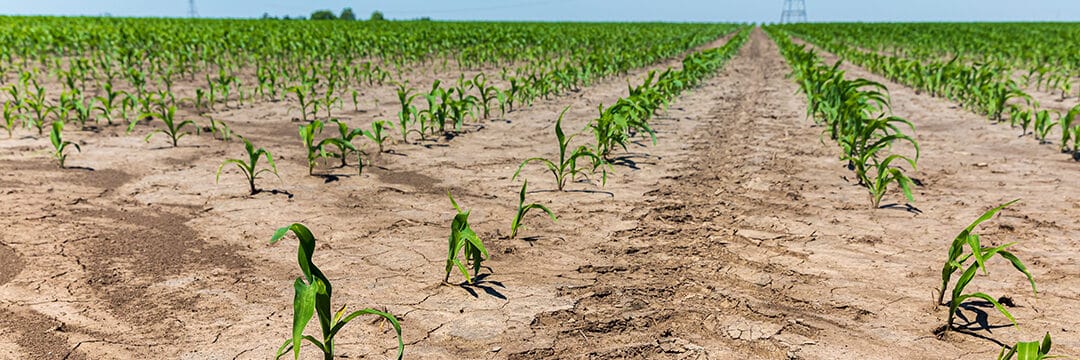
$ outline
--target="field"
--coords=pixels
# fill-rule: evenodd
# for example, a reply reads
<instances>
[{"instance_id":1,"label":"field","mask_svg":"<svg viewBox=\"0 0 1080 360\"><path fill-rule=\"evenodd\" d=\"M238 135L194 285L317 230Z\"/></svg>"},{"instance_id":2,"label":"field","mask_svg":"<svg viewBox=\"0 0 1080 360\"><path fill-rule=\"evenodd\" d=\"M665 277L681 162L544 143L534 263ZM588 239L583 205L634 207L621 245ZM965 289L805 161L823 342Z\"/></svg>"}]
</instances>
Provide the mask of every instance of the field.
<instances>
[{"instance_id":1,"label":"field","mask_svg":"<svg viewBox=\"0 0 1080 360\"><path fill-rule=\"evenodd\" d=\"M6 17L0 25L0 80L3 128L0 139L0 359L239 359L290 358L328 357L453 359L622 358L678 359L997 358L1003 351L1040 352L1027 343L1052 336L1051 355L1080 356L1080 277L1080 175L1080 63L1074 47L1080 24L808 24L759 27L739 24L511 23L406 21L352 22Z\"/></svg>"}]
</instances>

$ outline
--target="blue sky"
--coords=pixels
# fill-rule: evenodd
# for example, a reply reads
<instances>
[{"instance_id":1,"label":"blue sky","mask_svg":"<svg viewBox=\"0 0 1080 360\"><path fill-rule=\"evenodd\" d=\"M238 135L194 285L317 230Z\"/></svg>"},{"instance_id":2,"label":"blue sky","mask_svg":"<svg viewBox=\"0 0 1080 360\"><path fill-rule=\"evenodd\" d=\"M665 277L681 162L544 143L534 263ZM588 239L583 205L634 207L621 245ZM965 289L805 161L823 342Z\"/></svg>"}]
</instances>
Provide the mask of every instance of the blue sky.
<instances>
[{"instance_id":1,"label":"blue sky","mask_svg":"<svg viewBox=\"0 0 1080 360\"><path fill-rule=\"evenodd\" d=\"M338 0L195 0L199 14L204 17L257 17L265 12L274 15L306 15L317 9L331 9L336 12L345 7L352 7L360 17L365 18L375 9L381 10L390 18L412 18L428 16L434 19L463 20L556 20L579 21L653 21L776 22L784 0L735 1L731 0L467 0L370 0L360 1ZM1080 0L914 0L902 1L842 0L805 0L810 21L1080 21ZM116 16L186 16L188 0L2 0L0 4L0 14L102 15L107 13Z\"/></svg>"}]
</instances>

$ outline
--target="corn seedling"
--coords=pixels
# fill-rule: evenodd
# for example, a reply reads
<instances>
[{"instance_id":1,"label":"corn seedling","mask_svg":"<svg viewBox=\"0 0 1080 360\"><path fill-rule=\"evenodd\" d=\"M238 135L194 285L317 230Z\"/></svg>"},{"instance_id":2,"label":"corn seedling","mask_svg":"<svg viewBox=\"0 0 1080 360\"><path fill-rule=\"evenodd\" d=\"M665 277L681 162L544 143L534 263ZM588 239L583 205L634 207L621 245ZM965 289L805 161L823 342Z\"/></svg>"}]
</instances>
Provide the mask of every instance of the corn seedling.
<instances>
[{"instance_id":1,"label":"corn seedling","mask_svg":"<svg viewBox=\"0 0 1080 360\"><path fill-rule=\"evenodd\" d=\"M1019 360L1038 360L1058 358L1064 358L1064 356L1049 355L1052 344L1050 334L1047 332L1042 341L1019 342L1011 348L1003 347L1000 352L997 358L999 360L1011 360L1015 357Z\"/></svg>"},{"instance_id":2,"label":"corn seedling","mask_svg":"<svg viewBox=\"0 0 1080 360\"><path fill-rule=\"evenodd\" d=\"M98 106L95 108L101 112L100 116L107 120L107 124L112 125L113 121L113 114L122 93L118 91L114 91L113 86L111 82L107 82L102 86L105 93L105 95L96 97Z\"/></svg>"},{"instance_id":3,"label":"corn seedling","mask_svg":"<svg viewBox=\"0 0 1080 360\"><path fill-rule=\"evenodd\" d=\"M35 80L34 83L35 91L24 99L24 105L33 112L33 116L27 117L26 120L29 126L37 129L39 135L43 135L43 131L49 114L56 114L58 108L47 105L45 97L45 89L39 85Z\"/></svg>"},{"instance_id":4,"label":"corn seedling","mask_svg":"<svg viewBox=\"0 0 1080 360\"><path fill-rule=\"evenodd\" d=\"M220 182L220 176L225 166L229 164L233 164L240 169L242 173L247 179L251 196L255 195L258 191L255 186L255 181L258 176L264 173L272 173L280 179L271 153L263 148L256 149L250 141L245 138L241 137L241 139L244 143L246 153L248 157L246 161L239 159L227 159L220 165L216 175L216 182ZM269 166L269 169L258 169L258 163L260 158L265 158Z\"/></svg>"},{"instance_id":5,"label":"corn seedling","mask_svg":"<svg viewBox=\"0 0 1080 360\"><path fill-rule=\"evenodd\" d=\"M1051 116L1049 110L1040 110L1035 115L1034 128L1036 139L1044 144L1049 143L1046 139L1046 137L1053 128L1058 125L1058 121L1051 121Z\"/></svg>"},{"instance_id":6,"label":"corn seedling","mask_svg":"<svg viewBox=\"0 0 1080 360\"><path fill-rule=\"evenodd\" d=\"M229 96L231 92L231 84L236 81L236 77L228 73L224 68L220 68L218 72L218 76L211 81L208 73L207 78L211 91L210 93L212 99L215 92L214 87L221 89L224 95L223 104L227 109L228 107ZM211 103L215 102L211 99Z\"/></svg>"},{"instance_id":7,"label":"corn seedling","mask_svg":"<svg viewBox=\"0 0 1080 360\"><path fill-rule=\"evenodd\" d=\"M424 134L422 132L414 130L410 131L409 126L414 120L417 111L416 107L412 105L412 102L418 94L412 94L415 89L408 87L406 83L399 83L397 86L397 93L401 108L398 114L398 124L402 137L402 141L407 144L408 143L407 136L410 132L418 132L423 138Z\"/></svg>"},{"instance_id":8,"label":"corn seedling","mask_svg":"<svg viewBox=\"0 0 1080 360\"><path fill-rule=\"evenodd\" d=\"M309 175L314 175L313 170L317 160L320 158L332 157L326 150L326 146L331 145L355 151L358 151L351 143L345 142L339 138L330 138L324 139L316 143L314 139L315 135L321 133L323 128L324 122L315 119L312 123L305 125L299 126L299 134L304 145L307 155L307 160L309 171Z\"/></svg>"},{"instance_id":9,"label":"corn seedling","mask_svg":"<svg viewBox=\"0 0 1080 360\"><path fill-rule=\"evenodd\" d=\"M583 158L592 161L592 172L604 164L603 159L584 146L580 146L568 153L568 148L570 141L577 135L565 136L561 126L561 122L565 114L569 109L569 105L561 112L555 125L555 132L559 148L559 154L558 163L545 158L537 157L527 159L520 164L517 170L513 175L512 180L517 177L525 166L532 162L538 162L542 164L554 175L557 188L559 191L563 191L567 180L574 178L578 174L585 171L577 166L577 160ZM606 183L606 170L605 168L603 178Z\"/></svg>"},{"instance_id":10,"label":"corn seedling","mask_svg":"<svg viewBox=\"0 0 1080 360\"><path fill-rule=\"evenodd\" d=\"M330 86L325 92L323 96L319 100L319 102L324 109L326 113L326 118L331 119L332 117L332 109L335 105L339 106L343 106L343 102L339 97L335 95L335 90L333 86Z\"/></svg>"},{"instance_id":11,"label":"corn seedling","mask_svg":"<svg viewBox=\"0 0 1080 360\"><path fill-rule=\"evenodd\" d=\"M393 125L385 120L378 120L371 123L371 130L365 131L363 132L364 136L377 144L380 153L384 152L384 142L389 139L389 135L384 135L384 130Z\"/></svg>"},{"instance_id":12,"label":"corn seedling","mask_svg":"<svg viewBox=\"0 0 1080 360\"><path fill-rule=\"evenodd\" d=\"M52 124L52 128L50 134L50 141L54 147L53 156L57 161L60 168L65 168L65 162L68 154L64 153L68 146L74 146L77 151L81 152L81 148L78 144L68 141L63 140L62 134L64 123L59 121L54 121Z\"/></svg>"},{"instance_id":13,"label":"corn seedling","mask_svg":"<svg viewBox=\"0 0 1080 360\"><path fill-rule=\"evenodd\" d=\"M876 170L876 174L872 179L864 175L860 179L869 190L872 202L872 207L876 208L880 206L880 201L888 189L888 185L894 182L901 188L905 197L909 202L914 201L911 190L913 182L909 177L904 174L901 168L890 167L891 162L897 160L903 160L912 166L912 170L915 170L915 161L902 155L897 154L893 154L878 163L875 159L872 167Z\"/></svg>"},{"instance_id":14,"label":"corn seedling","mask_svg":"<svg viewBox=\"0 0 1080 360\"><path fill-rule=\"evenodd\" d=\"M15 112L17 107L12 101L5 101L3 105L2 115L4 120L3 125L8 134L8 138L12 137L18 116Z\"/></svg>"},{"instance_id":15,"label":"corn seedling","mask_svg":"<svg viewBox=\"0 0 1080 360\"><path fill-rule=\"evenodd\" d=\"M351 97L352 102L354 106L354 112L358 112L360 111L359 106L359 99L360 91L354 89L350 91Z\"/></svg>"},{"instance_id":16,"label":"corn seedling","mask_svg":"<svg viewBox=\"0 0 1080 360\"><path fill-rule=\"evenodd\" d=\"M457 213L454 218L451 225L451 233L449 237L449 250L446 262L444 283L448 282L450 274L455 267L464 275L468 283L472 283L475 277L479 275L482 261L488 259L488 253L478 236L471 228L468 218L471 211L463 211L448 191L448 196ZM467 265L471 263L474 276L470 277ZM465 262L461 261L458 256L459 252L464 256Z\"/></svg>"},{"instance_id":17,"label":"corn seedling","mask_svg":"<svg viewBox=\"0 0 1080 360\"><path fill-rule=\"evenodd\" d=\"M310 114L314 117L315 113L311 109L314 104L314 102L308 94L313 91L310 84L304 84L299 86L291 86L287 88L287 91L294 94L297 98L299 105L299 109L301 113L301 121L308 121L308 114Z\"/></svg>"},{"instance_id":18,"label":"corn seedling","mask_svg":"<svg viewBox=\"0 0 1080 360\"><path fill-rule=\"evenodd\" d=\"M519 194L519 205L515 216L512 222L510 238L515 238L520 227L522 227L522 221L525 215L532 209L537 209L546 213L554 223L557 219L553 212L543 205L535 203L525 204L525 198L527 186L527 180L525 180Z\"/></svg>"},{"instance_id":19,"label":"corn seedling","mask_svg":"<svg viewBox=\"0 0 1080 360\"><path fill-rule=\"evenodd\" d=\"M200 88L196 88L195 91L194 105L195 109L200 111L205 108L209 109L208 108L204 99L206 98L206 92Z\"/></svg>"},{"instance_id":20,"label":"corn seedling","mask_svg":"<svg viewBox=\"0 0 1080 360\"><path fill-rule=\"evenodd\" d=\"M150 132L144 139L145 142L149 142L154 135L160 133L168 136L173 147L178 147L178 140L184 136L189 135L190 133L182 131L185 126L190 126L195 127L197 126L193 120L184 120L176 123L175 115L176 107L170 105L162 112L161 120L165 123L166 127L163 129L156 129Z\"/></svg>"},{"instance_id":21,"label":"corn seedling","mask_svg":"<svg viewBox=\"0 0 1080 360\"><path fill-rule=\"evenodd\" d=\"M483 110L482 115L484 119L489 118L490 110L490 103L499 97L500 92L496 86L486 86L487 82L486 76L482 73L478 73L473 79L472 82L480 93L479 104Z\"/></svg>"},{"instance_id":22,"label":"corn seedling","mask_svg":"<svg viewBox=\"0 0 1080 360\"><path fill-rule=\"evenodd\" d=\"M1075 141L1080 139L1080 134L1073 124L1080 115L1080 103L1070 109L1067 113L1060 118L1058 122L1062 133L1062 137L1060 145L1061 152L1068 152L1070 139ZM1074 152L1080 151L1074 146L1071 150Z\"/></svg>"},{"instance_id":23,"label":"corn seedling","mask_svg":"<svg viewBox=\"0 0 1080 360\"><path fill-rule=\"evenodd\" d=\"M347 164L346 158L350 151L357 153L358 165L361 173L362 173L363 165L362 159L363 151L360 150L353 146L352 142L356 137L363 136L363 130L358 128L356 129L350 129L347 124L336 119L332 121L338 125L339 134L338 141L331 143L339 149L337 156L341 158L341 166L346 168Z\"/></svg>"},{"instance_id":24,"label":"corn seedling","mask_svg":"<svg viewBox=\"0 0 1080 360\"><path fill-rule=\"evenodd\" d=\"M990 219L1004 208L1018 201L1014 200L987 211L962 231L952 242L949 249L949 256L942 269L942 283L938 296L938 303L942 303L948 285L953 275L961 269L967 266L955 283L951 292L951 299L948 304L949 308L948 321L944 331L952 330L957 311L962 302L971 298L977 298L987 301L1015 325L1015 319L995 298L981 292L966 294L963 291L980 269L986 274L985 262L995 255L999 255L1009 261L1015 268L1026 276L1032 288L1033 292L1037 296L1036 286L1031 274L1017 257L1005 249L1016 243L1008 243L997 247L989 248L982 247L979 234L973 232L978 225ZM964 245L969 247L970 252L964 253ZM974 260L970 265L966 264L967 260Z\"/></svg>"},{"instance_id":25,"label":"corn seedling","mask_svg":"<svg viewBox=\"0 0 1080 360\"><path fill-rule=\"evenodd\" d=\"M311 231L302 224L296 223L289 226L277 229L269 243L274 244L291 231L299 239L297 260L303 274L294 281L293 317L292 336L278 348L275 359L280 358L291 350L295 359L299 359L302 342L306 340L317 347L323 354L325 360L333 360L335 351L335 338L345 325L355 318L362 315L376 315L391 323L398 337L397 359L402 359L404 347L401 331L401 327L396 317L389 313L367 308L346 314L347 307L343 306L335 312L331 312L332 288L331 282L312 261L316 240ZM308 323L317 314L322 336L321 340L309 335L303 334Z\"/></svg>"},{"instance_id":26,"label":"corn seedling","mask_svg":"<svg viewBox=\"0 0 1080 360\"><path fill-rule=\"evenodd\" d=\"M225 122L213 119L212 117L208 117L210 122L209 130L214 137L226 142L230 142L235 134L231 129Z\"/></svg>"},{"instance_id":27,"label":"corn seedling","mask_svg":"<svg viewBox=\"0 0 1080 360\"><path fill-rule=\"evenodd\" d=\"M85 99L81 99L77 98L71 100L77 121L79 122L81 129L85 129L87 121L92 118L92 112L94 108L92 98L88 101Z\"/></svg>"}]
</instances>

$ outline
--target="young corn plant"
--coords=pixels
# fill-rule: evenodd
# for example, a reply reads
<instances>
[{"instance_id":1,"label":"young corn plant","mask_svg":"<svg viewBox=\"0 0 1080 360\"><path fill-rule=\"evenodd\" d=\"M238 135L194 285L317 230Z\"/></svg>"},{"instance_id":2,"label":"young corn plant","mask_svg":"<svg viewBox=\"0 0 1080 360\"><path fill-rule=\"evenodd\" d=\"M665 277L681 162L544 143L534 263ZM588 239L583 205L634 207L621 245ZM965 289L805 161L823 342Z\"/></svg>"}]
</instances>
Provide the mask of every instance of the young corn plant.
<instances>
[{"instance_id":1,"label":"young corn plant","mask_svg":"<svg viewBox=\"0 0 1080 360\"><path fill-rule=\"evenodd\" d=\"M1062 132L1062 137L1060 145L1061 152L1069 152L1070 150L1069 145L1070 139L1077 140L1076 137L1080 136L1080 135L1074 127L1074 123L1080 114L1080 103L1070 109L1066 114L1059 118L1058 122ZM1074 152L1079 151L1074 146L1071 150Z\"/></svg>"},{"instance_id":2,"label":"young corn plant","mask_svg":"<svg viewBox=\"0 0 1080 360\"><path fill-rule=\"evenodd\" d=\"M276 176L280 179L271 153L263 148L255 149L254 145L246 138L240 137L244 143L247 156L247 160L235 159L227 159L220 165L216 175L216 182L220 182L220 177L225 166L229 164L233 164L239 168L248 181L250 195L258 194L258 190L255 186L255 181L262 173L270 173ZM270 168L258 169L258 163L260 158L265 158Z\"/></svg>"},{"instance_id":3,"label":"young corn plant","mask_svg":"<svg viewBox=\"0 0 1080 360\"><path fill-rule=\"evenodd\" d=\"M578 174L583 173L585 170L579 167L577 161L583 158L592 162L592 172L604 165L603 159L595 153L584 146L580 146L572 151L568 152L568 148L570 141L577 135L565 136L561 126L561 122L565 114L569 109L568 105L560 114L555 126L555 132L559 148L559 157L557 162L545 158L537 157L527 159L520 164L517 170L513 175L512 180L516 179L524 167L530 163L534 162L538 162L542 164L554 175L557 188L559 191L563 191L567 181L574 178ZM606 169L604 169L603 182L606 183Z\"/></svg>"},{"instance_id":4,"label":"young corn plant","mask_svg":"<svg viewBox=\"0 0 1080 360\"><path fill-rule=\"evenodd\" d=\"M357 90L353 89L350 93L351 93L351 99L354 106L354 112L360 112L359 105L359 100L360 92Z\"/></svg>"},{"instance_id":5,"label":"young corn plant","mask_svg":"<svg viewBox=\"0 0 1080 360\"><path fill-rule=\"evenodd\" d=\"M397 93L401 108L398 114L398 123L402 138L404 143L408 144L407 136L411 132L418 132L422 137L424 136L423 132L409 129L409 125L413 122L417 111L416 107L411 104L417 95L412 93L415 89L408 87L406 83L399 83L397 86Z\"/></svg>"},{"instance_id":6,"label":"young corn plant","mask_svg":"<svg viewBox=\"0 0 1080 360\"><path fill-rule=\"evenodd\" d=\"M92 112L94 108L93 103L93 99L80 99L82 96L78 96L74 99L72 99L73 109L76 115L76 119L79 123L81 129L85 129L87 121L88 121L93 117Z\"/></svg>"},{"instance_id":7,"label":"young corn plant","mask_svg":"<svg viewBox=\"0 0 1080 360\"><path fill-rule=\"evenodd\" d=\"M484 119L488 119L490 114L491 102L499 97L500 92L496 86L487 86L487 79L484 73L479 73L473 78L472 82L480 94L478 103L482 109L482 115Z\"/></svg>"},{"instance_id":8,"label":"young corn plant","mask_svg":"<svg viewBox=\"0 0 1080 360\"><path fill-rule=\"evenodd\" d=\"M108 125L112 125L113 121L113 114L117 106L122 93L119 91L114 91L113 86L111 82L105 82L103 86L104 95L96 97L98 105L94 108L102 112L99 116L106 119Z\"/></svg>"},{"instance_id":9,"label":"young corn plant","mask_svg":"<svg viewBox=\"0 0 1080 360\"><path fill-rule=\"evenodd\" d=\"M116 108L118 108L120 112L120 120L127 121L131 113L135 109L135 105L137 101L137 98L131 94L123 91L121 91L117 98L118 102Z\"/></svg>"},{"instance_id":10,"label":"young corn plant","mask_svg":"<svg viewBox=\"0 0 1080 360\"><path fill-rule=\"evenodd\" d=\"M1020 126L1022 130L1021 137L1028 134L1028 129L1031 125L1032 119L1032 112L1029 108L1028 110L1018 110L1010 114L1010 116L1017 116L1013 119L1010 119L1013 124Z\"/></svg>"},{"instance_id":11,"label":"young corn plant","mask_svg":"<svg viewBox=\"0 0 1080 360\"><path fill-rule=\"evenodd\" d=\"M332 108L336 105L340 107L343 106L343 102L340 97L336 95L334 86L329 86L325 92L323 96L318 99L318 103L325 109L327 119L332 119Z\"/></svg>"},{"instance_id":12,"label":"young corn plant","mask_svg":"<svg viewBox=\"0 0 1080 360\"><path fill-rule=\"evenodd\" d=\"M891 162L898 160L902 160L911 165L913 172L916 168L915 161L905 156L897 154L893 154L878 162L875 158L873 161L873 168L876 174L873 178L867 177L864 172L860 180L869 190L872 202L872 208L878 208L883 197L887 191L890 184L895 182L901 189L906 199L910 202L914 201L911 189L914 183L908 176L904 174L902 169L890 166Z\"/></svg>"},{"instance_id":13,"label":"young corn plant","mask_svg":"<svg viewBox=\"0 0 1080 360\"><path fill-rule=\"evenodd\" d=\"M306 125L299 126L299 134L304 145L307 155L307 160L309 171L309 175L314 175L313 170L318 159L332 156L326 150L326 146L336 146L354 151L358 150L350 143L346 142L339 138L330 138L324 139L316 143L314 139L315 135L321 133L324 125L323 121L315 120L311 123Z\"/></svg>"},{"instance_id":14,"label":"young corn plant","mask_svg":"<svg viewBox=\"0 0 1080 360\"><path fill-rule=\"evenodd\" d=\"M208 117L210 122L209 131L212 135L214 137L225 142L229 142L232 141L233 136L238 136L231 129L224 121L216 120L212 117Z\"/></svg>"},{"instance_id":15,"label":"young corn plant","mask_svg":"<svg viewBox=\"0 0 1080 360\"><path fill-rule=\"evenodd\" d=\"M43 135L44 128L49 114L57 114L58 107L49 106L46 101L44 87L39 86L34 80L35 91L25 98L23 102L24 106L33 112L33 116L26 117L28 127L32 127L38 130L38 135Z\"/></svg>"},{"instance_id":16,"label":"young corn plant","mask_svg":"<svg viewBox=\"0 0 1080 360\"><path fill-rule=\"evenodd\" d=\"M362 155L364 155L363 151L356 148L352 143L353 139L360 136L363 136L363 130L358 128L354 129L350 129L347 124L336 119L332 121L338 125L339 134L338 141L331 144L337 147L339 151L336 155L341 158L341 167L348 167L346 159L350 152L355 152L357 156L359 169L361 173L363 168Z\"/></svg>"},{"instance_id":17,"label":"young corn plant","mask_svg":"<svg viewBox=\"0 0 1080 360\"><path fill-rule=\"evenodd\" d=\"M543 205L535 203L525 204L525 200L527 185L527 180L526 178L519 193L519 203L517 212L512 222L511 229L510 239L515 238L519 228L523 227L522 222L523 219L531 209L537 209L546 213L554 223L558 220L553 212Z\"/></svg>"},{"instance_id":18,"label":"young corn plant","mask_svg":"<svg viewBox=\"0 0 1080 360\"><path fill-rule=\"evenodd\" d=\"M65 152L69 146L74 146L77 151L81 152L81 148L78 144L68 141L63 140L62 134L64 123L59 121L54 121L52 124L52 128L50 134L50 140L54 148L53 155L54 159L56 159L60 168L65 168L65 162L68 155Z\"/></svg>"},{"instance_id":19,"label":"young corn plant","mask_svg":"<svg viewBox=\"0 0 1080 360\"><path fill-rule=\"evenodd\" d=\"M1049 133L1054 127L1058 125L1058 121L1051 121L1051 113L1047 110L1040 110L1035 115L1034 128L1036 139L1040 141L1040 144L1045 144L1049 143L1046 138Z\"/></svg>"},{"instance_id":20,"label":"young corn plant","mask_svg":"<svg viewBox=\"0 0 1080 360\"><path fill-rule=\"evenodd\" d=\"M299 103L299 109L301 113L301 121L308 121L308 114L310 114L314 117L315 113L312 109L315 103L314 99L309 94L312 90L312 86L309 84L304 84L297 86L291 86L286 90L296 95Z\"/></svg>"},{"instance_id":21,"label":"young corn plant","mask_svg":"<svg viewBox=\"0 0 1080 360\"><path fill-rule=\"evenodd\" d=\"M303 224L295 223L289 226L277 229L269 242L273 244L281 239L289 232L295 234L299 241L298 253L297 257L299 266L303 274L294 281L292 337L286 340L277 350L275 359L279 359L291 350L296 360L300 358L302 341L306 340L320 350L325 360L333 360L335 352L335 338L345 325L357 317L363 315L376 315L388 321L393 327L397 335L397 359L402 359L404 346L400 324L396 317L389 313L368 308L348 313L345 305L333 313L331 304L332 296L332 283L312 261L316 240L311 231ZM304 330L311 319L317 315L321 331L321 339L308 335L304 335Z\"/></svg>"},{"instance_id":22,"label":"young corn plant","mask_svg":"<svg viewBox=\"0 0 1080 360\"><path fill-rule=\"evenodd\" d=\"M1003 347L1000 352L997 358L999 360L1012 360L1014 357L1020 360L1038 360L1058 358L1066 358L1063 356L1049 355L1052 344L1050 334L1046 333L1041 343L1039 341L1023 342L1019 342L1011 348Z\"/></svg>"},{"instance_id":23,"label":"young corn plant","mask_svg":"<svg viewBox=\"0 0 1080 360\"><path fill-rule=\"evenodd\" d=\"M1036 286L1032 276L1020 259L1005 249L1016 243L1007 243L998 247L988 248L982 247L980 235L973 232L978 225L990 219L1001 210L1019 200L1014 200L987 211L957 235L950 246L947 260L942 269L942 283L938 296L938 303L942 303L948 285L954 274L966 267L954 285L951 294L951 298L947 305L949 306L948 321L942 332L946 332L953 329L957 311L963 302L971 298L976 298L987 301L1015 325L1015 318L993 297L981 292L965 294L964 289L972 280L978 270L982 270L986 274L985 263L995 255L999 255L1009 261L1013 267L1025 275L1032 288L1033 294L1037 295ZM970 252L964 252L965 245L969 248ZM968 260L974 260L968 265Z\"/></svg>"},{"instance_id":24,"label":"young corn plant","mask_svg":"<svg viewBox=\"0 0 1080 360\"><path fill-rule=\"evenodd\" d=\"M166 124L165 129L156 129L152 131L145 137L144 141L148 143L154 135L160 133L168 136L173 147L177 147L179 139L191 133L182 131L184 127L189 125L193 127L197 126L193 120L184 120L176 123L175 115L176 107L169 105L162 114L161 120Z\"/></svg>"},{"instance_id":25,"label":"young corn plant","mask_svg":"<svg viewBox=\"0 0 1080 360\"><path fill-rule=\"evenodd\" d=\"M476 233L471 228L468 218L471 211L463 211L448 191L448 196L457 213L452 221L451 232L449 236L448 257L446 261L444 283L448 283L450 274L455 267L465 276L467 282L471 284L479 273L481 262L489 257L488 252ZM474 276L470 276L467 266L471 262ZM459 252L465 257L465 263L459 259Z\"/></svg>"},{"instance_id":26,"label":"young corn plant","mask_svg":"<svg viewBox=\"0 0 1080 360\"><path fill-rule=\"evenodd\" d=\"M379 153L384 153L384 142L389 139L389 135L384 134L384 130L393 126L388 121L382 120L371 122L371 130L363 131L363 135L378 145Z\"/></svg>"},{"instance_id":27,"label":"young corn plant","mask_svg":"<svg viewBox=\"0 0 1080 360\"><path fill-rule=\"evenodd\" d=\"M11 138L13 135L13 131L16 126L16 121L20 115L16 114L17 106L11 101L5 101L3 107L2 111L3 119L3 126L8 134L8 138Z\"/></svg>"}]
</instances>

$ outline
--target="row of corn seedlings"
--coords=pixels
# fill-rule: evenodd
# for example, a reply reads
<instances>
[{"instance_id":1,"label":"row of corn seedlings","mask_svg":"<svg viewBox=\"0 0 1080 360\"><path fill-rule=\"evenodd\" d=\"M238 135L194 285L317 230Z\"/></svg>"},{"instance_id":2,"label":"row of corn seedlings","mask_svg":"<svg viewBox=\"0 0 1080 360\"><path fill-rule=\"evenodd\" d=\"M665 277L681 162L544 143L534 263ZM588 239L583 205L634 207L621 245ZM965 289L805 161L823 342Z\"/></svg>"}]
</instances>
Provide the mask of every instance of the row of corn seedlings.
<instances>
[{"instance_id":1,"label":"row of corn seedlings","mask_svg":"<svg viewBox=\"0 0 1080 360\"><path fill-rule=\"evenodd\" d=\"M599 116L588 126L597 141L592 150L595 154L607 160L616 148L625 149L635 134L648 134L655 144L655 133L648 123L657 113L665 110L671 100L685 90L697 86L707 75L712 74L734 56L749 37L750 28L742 28L723 46L693 53L683 59L681 69L668 68L658 75L653 71L649 72L644 82L636 87L629 86L629 95L619 99L612 105L606 108L602 104L598 106Z\"/></svg>"},{"instance_id":2,"label":"row of corn seedlings","mask_svg":"<svg viewBox=\"0 0 1080 360\"><path fill-rule=\"evenodd\" d=\"M1080 122L1075 121L1080 112L1080 103L1064 113L1045 109L1021 88L1023 84L1012 78L1013 69L1008 63L997 61L967 64L958 58L921 60L902 56L893 56L873 51L865 51L842 42L830 32L810 26L793 27L799 36L854 63L891 80L907 85L936 97L942 97L959 103L966 109L987 116L991 121L1002 122L1007 120L1010 126L1021 129L1021 136L1031 135L1042 144L1050 144L1049 133L1056 127L1062 132L1058 144L1061 152L1070 154L1075 160L1080 161Z\"/></svg>"},{"instance_id":3,"label":"row of corn seedlings","mask_svg":"<svg viewBox=\"0 0 1080 360\"><path fill-rule=\"evenodd\" d=\"M767 30L779 46L783 55L793 70L791 75L799 85L807 100L807 114L826 129L822 132L839 145L843 153L841 158L854 173L858 183L868 190L872 206L877 209L890 184L896 183L908 201L914 201L911 191L913 182L904 171L915 171L919 153L918 142L910 135L904 133L903 128L914 131L914 125L909 121L891 114L887 89L881 84L864 79L848 80L839 68L840 62L827 67L816 54L802 46L794 44L783 30L770 26ZM898 142L908 143L914 150L914 157L891 152L893 145ZM901 164L908 164L911 169L905 169Z\"/></svg>"},{"instance_id":4,"label":"row of corn seedlings","mask_svg":"<svg viewBox=\"0 0 1080 360\"><path fill-rule=\"evenodd\" d=\"M818 34L867 50L925 61L955 58L964 63L973 64L1000 63L1016 69L1012 74L1020 79L1021 84L1034 87L1037 91L1060 92L1062 100L1072 96L1080 74L1080 58L1071 49L1076 40L1080 38L1080 27L1064 23L876 23L872 24L830 24L796 25L788 27L801 33L807 31Z\"/></svg>"},{"instance_id":5,"label":"row of corn seedlings","mask_svg":"<svg viewBox=\"0 0 1080 360\"><path fill-rule=\"evenodd\" d=\"M772 27L766 29L780 47L781 52L793 70L792 76L806 95L808 105L807 114L826 127L826 132L841 145L849 165L859 176L860 182L869 187L876 207L883 189L876 189L879 181L896 181L910 199L910 181L899 168L889 168L889 162L894 159L905 160L914 168L918 153L918 144L913 138L901 132L901 128L915 129L909 121L885 114L888 108L888 97L884 86L864 79L846 80L842 71L837 70L840 62L830 67L823 65L817 55L803 46L793 44L785 30ZM948 256L941 270L941 283L935 304L947 307L947 323L934 331L940 336L960 328L956 322L962 303L972 299L985 300L1017 327L1014 317L996 298L983 292L964 292L980 270L988 275L985 263L996 256L1005 259L1029 281L1033 294L1037 294L1036 285L1032 274L1018 257L1007 250L1016 243L1008 243L994 247L984 247L980 236L974 229L1008 206L1014 204L1016 199L987 211L964 229L953 239L948 249ZM1051 336L1047 333L1042 342L1020 342L1011 347L1003 347L997 359L1035 359L1050 358ZM877 162L878 153L889 148L894 141L909 142L916 151L915 159L895 154L884 156L884 160ZM865 176L867 159L878 169L876 178ZM946 293L951 296L946 302Z\"/></svg>"},{"instance_id":6,"label":"row of corn seedlings","mask_svg":"<svg viewBox=\"0 0 1080 360\"><path fill-rule=\"evenodd\" d=\"M501 115L513 110L515 105L531 105L534 100L569 91L578 91L596 78L618 73L656 61L701 41L695 41L676 46L656 44L654 48L647 48L637 52L633 56L620 56L621 61L614 62L609 58L601 56L588 56L576 60L534 61L514 70L515 75L511 75L504 69L501 79L508 84L504 90L489 84L485 73L479 73L469 80L460 74L455 86L442 87L442 80L434 80L428 93L421 93L404 83L399 83L396 90L401 109L397 114L397 123L403 142L408 143L408 134L417 134L423 141L430 135L445 132L448 124L453 126L453 132L459 132L468 117L477 120L489 118L496 101ZM679 72L668 72L661 75L661 80L668 81L662 89L669 92L663 95L669 96L678 91L670 84L678 84L680 89L691 86L678 83L676 77L695 78ZM715 63L711 60L695 59L691 64L695 71L707 70L703 65ZM427 108L421 111L413 104L419 96L426 100ZM702 52L697 56L704 56L710 52ZM408 128L415 123L416 129ZM651 82L642 86L648 88Z\"/></svg>"}]
</instances>

